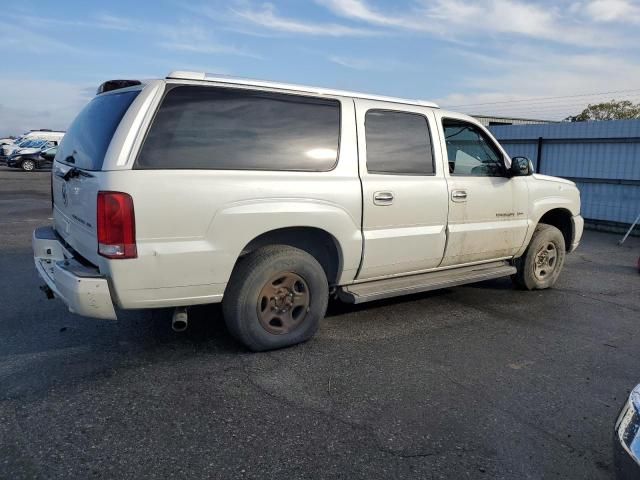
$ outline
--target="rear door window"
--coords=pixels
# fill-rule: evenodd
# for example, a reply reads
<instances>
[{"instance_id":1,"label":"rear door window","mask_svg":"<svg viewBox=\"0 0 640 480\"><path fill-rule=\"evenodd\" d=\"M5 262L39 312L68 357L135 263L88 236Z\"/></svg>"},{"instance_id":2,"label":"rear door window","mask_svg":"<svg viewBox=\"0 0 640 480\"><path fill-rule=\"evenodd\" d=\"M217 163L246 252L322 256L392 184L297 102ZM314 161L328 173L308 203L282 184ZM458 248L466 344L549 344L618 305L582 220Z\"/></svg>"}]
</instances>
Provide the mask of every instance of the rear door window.
<instances>
[{"instance_id":1,"label":"rear door window","mask_svg":"<svg viewBox=\"0 0 640 480\"><path fill-rule=\"evenodd\" d=\"M139 169L186 169L327 171L334 168L338 156L340 124L340 103L336 100L249 90L199 86L176 86L167 93L157 113L135 165Z\"/></svg>"},{"instance_id":2,"label":"rear door window","mask_svg":"<svg viewBox=\"0 0 640 480\"><path fill-rule=\"evenodd\" d=\"M434 175L434 166L430 133L427 119L419 114L404 112L381 110L369 110L365 117L366 156L367 172L377 174L424 175Z\"/></svg>"},{"instance_id":3,"label":"rear door window","mask_svg":"<svg viewBox=\"0 0 640 480\"><path fill-rule=\"evenodd\" d=\"M139 90L131 91L116 92L98 96L91 100L76 117L67 131L60 145L56 159L61 162L87 170L101 170L106 152L116 129L128 108L139 93Z\"/></svg>"}]
</instances>

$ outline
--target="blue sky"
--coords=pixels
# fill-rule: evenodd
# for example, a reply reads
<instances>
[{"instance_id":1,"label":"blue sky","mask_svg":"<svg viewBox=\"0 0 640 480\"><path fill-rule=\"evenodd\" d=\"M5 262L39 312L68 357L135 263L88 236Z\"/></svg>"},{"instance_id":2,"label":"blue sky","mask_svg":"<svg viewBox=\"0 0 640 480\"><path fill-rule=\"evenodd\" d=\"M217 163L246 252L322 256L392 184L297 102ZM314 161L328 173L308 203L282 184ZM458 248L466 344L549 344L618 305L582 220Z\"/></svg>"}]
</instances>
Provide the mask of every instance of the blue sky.
<instances>
[{"instance_id":1,"label":"blue sky","mask_svg":"<svg viewBox=\"0 0 640 480\"><path fill-rule=\"evenodd\" d=\"M112 0L108 2L57 0L4 2L0 32L0 134L19 133L28 128L64 128L105 79L162 77L174 69L196 70L433 100L444 106L467 112L557 119L580 111L587 103L616 97L640 101L640 5L638 0L571 0L567 1L485 0L470 2L459 0L323 0L262 2L250 0L208 1L159 0L152 2Z\"/></svg>"}]
</instances>

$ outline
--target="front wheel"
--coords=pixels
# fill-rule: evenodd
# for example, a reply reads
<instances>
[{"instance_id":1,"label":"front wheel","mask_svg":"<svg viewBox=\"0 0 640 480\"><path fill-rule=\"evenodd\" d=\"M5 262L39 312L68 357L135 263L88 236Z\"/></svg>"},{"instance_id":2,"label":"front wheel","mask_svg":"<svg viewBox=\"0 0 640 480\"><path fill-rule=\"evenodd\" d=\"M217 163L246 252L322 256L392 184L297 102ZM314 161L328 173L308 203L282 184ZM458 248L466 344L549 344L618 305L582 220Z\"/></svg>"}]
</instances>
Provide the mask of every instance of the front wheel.
<instances>
[{"instance_id":1,"label":"front wheel","mask_svg":"<svg viewBox=\"0 0 640 480\"><path fill-rule=\"evenodd\" d=\"M544 289L552 287L557 280L564 264L566 252L564 238L560 230L553 226L545 224L539 224L536 228L529 245L522 257L515 260L517 271L511 278L517 287L528 290Z\"/></svg>"},{"instance_id":2,"label":"front wheel","mask_svg":"<svg viewBox=\"0 0 640 480\"><path fill-rule=\"evenodd\" d=\"M299 249L287 246L275 245L259 249L240 259L226 288L222 304L225 321L230 332L235 338L253 351L262 351L280 348L303 342L309 339L315 334L326 311L328 302L328 282L323 268L314 257Z\"/></svg>"},{"instance_id":3,"label":"front wheel","mask_svg":"<svg viewBox=\"0 0 640 480\"><path fill-rule=\"evenodd\" d=\"M29 172L34 170L36 166L34 161L32 160L24 160L21 165L21 168L25 171Z\"/></svg>"}]
</instances>

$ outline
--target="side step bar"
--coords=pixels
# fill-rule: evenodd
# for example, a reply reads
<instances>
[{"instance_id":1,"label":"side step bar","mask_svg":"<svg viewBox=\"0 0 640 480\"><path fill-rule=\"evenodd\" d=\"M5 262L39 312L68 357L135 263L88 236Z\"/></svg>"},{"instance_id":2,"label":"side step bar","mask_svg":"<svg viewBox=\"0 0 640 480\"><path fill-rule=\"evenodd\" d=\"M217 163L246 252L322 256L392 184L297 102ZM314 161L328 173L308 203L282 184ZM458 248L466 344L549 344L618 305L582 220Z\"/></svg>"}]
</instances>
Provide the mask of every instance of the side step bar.
<instances>
[{"instance_id":1,"label":"side step bar","mask_svg":"<svg viewBox=\"0 0 640 480\"><path fill-rule=\"evenodd\" d=\"M349 303L360 303L398 296L445 288L507 276L516 273L516 268L505 261L500 261L477 265L436 271L420 274L377 280L344 286L338 291L340 299Z\"/></svg>"}]
</instances>

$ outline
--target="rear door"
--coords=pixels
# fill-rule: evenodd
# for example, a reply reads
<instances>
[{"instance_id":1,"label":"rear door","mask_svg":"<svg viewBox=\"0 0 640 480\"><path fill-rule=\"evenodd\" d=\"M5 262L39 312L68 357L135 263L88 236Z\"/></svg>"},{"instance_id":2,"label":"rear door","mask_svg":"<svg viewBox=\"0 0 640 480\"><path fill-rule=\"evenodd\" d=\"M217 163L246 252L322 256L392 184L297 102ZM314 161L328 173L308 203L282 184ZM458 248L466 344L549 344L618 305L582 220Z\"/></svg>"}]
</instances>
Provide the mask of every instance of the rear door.
<instances>
[{"instance_id":1,"label":"rear door","mask_svg":"<svg viewBox=\"0 0 640 480\"><path fill-rule=\"evenodd\" d=\"M123 116L138 94L140 90L112 91L98 96L89 102L73 121L57 151L53 168L52 185L54 208L54 225L56 230L71 247L93 263L98 263L96 222L97 196L104 173L102 169L104 158L112 138Z\"/></svg>"},{"instance_id":2,"label":"rear door","mask_svg":"<svg viewBox=\"0 0 640 480\"><path fill-rule=\"evenodd\" d=\"M427 108L355 99L358 137L359 166L363 195L363 220L364 254L358 279L366 279L426 270L437 267L442 259L446 240L445 231L447 216L447 187L440 161L440 144L432 140L437 137L434 114Z\"/></svg>"}]
</instances>

